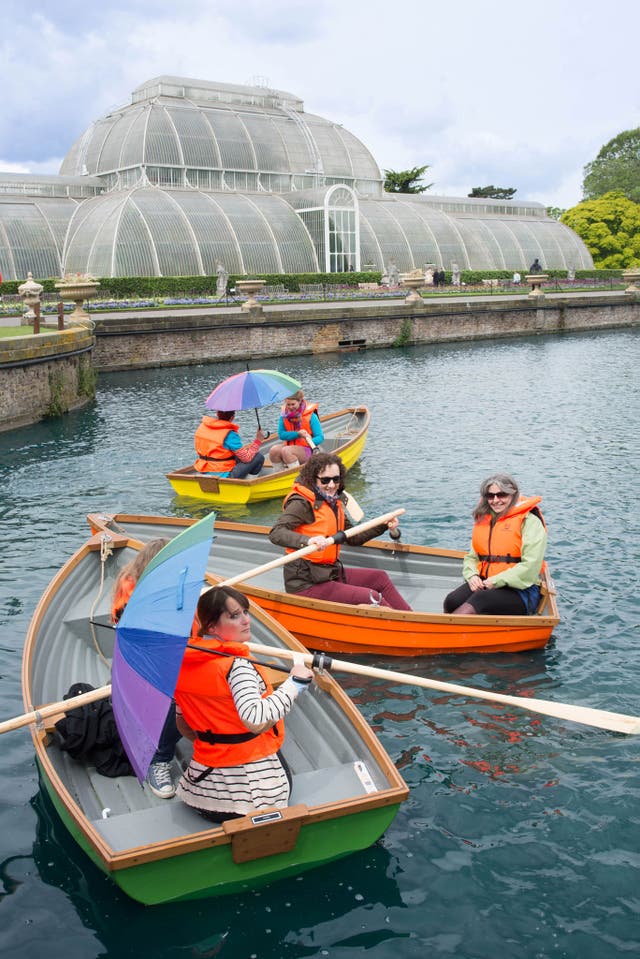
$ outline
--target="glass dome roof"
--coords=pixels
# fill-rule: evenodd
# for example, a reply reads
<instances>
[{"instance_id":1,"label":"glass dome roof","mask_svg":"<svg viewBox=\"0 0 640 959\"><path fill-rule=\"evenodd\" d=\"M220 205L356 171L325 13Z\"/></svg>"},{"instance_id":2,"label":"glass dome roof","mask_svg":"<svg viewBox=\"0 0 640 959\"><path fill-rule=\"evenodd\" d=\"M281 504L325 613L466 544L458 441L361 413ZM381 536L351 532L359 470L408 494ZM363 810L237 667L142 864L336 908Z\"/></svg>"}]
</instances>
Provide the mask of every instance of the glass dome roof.
<instances>
[{"instance_id":1,"label":"glass dome roof","mask_svg":"<svg viewBox=\"0 0 640 959\"><path fill-rule=\"evenodd\" d=\"M74 144L61 166L60 174L106 176L137 167L170 167L183 170L187 176L194 171L250 172L256 175L252 189L264 189L265 185L257 175L281 175L282 180L267 180L266 189L281 192L296 187L296 178L301 178L300 186L312 186L310 178L319 176L342 179L381 190L381 173L371 154L359 140L340 125L303 111L303 102L289 94L260 87L242 87L169 77L159 77L144 84L133 93L131 104L118 109L97 120Z\"/></svg>"}]
</instances>

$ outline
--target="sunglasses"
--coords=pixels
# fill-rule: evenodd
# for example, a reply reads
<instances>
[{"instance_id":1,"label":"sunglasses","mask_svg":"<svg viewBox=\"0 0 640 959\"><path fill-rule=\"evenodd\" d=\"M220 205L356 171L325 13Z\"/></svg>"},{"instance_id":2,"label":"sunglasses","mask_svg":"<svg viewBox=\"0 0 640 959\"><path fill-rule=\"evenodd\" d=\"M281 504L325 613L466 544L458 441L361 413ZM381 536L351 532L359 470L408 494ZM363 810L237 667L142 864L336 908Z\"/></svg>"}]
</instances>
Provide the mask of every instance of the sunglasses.
<instances>
[{"instance_id":1,"label":"sunglasses","mask_svg":"<svg viewBox=\"0 0 640 959\"><path fill-rule=\"evenodd\" d=\"M510 494L509 493L500 491L501 492L490 492L486 493L487 500L498 499L502 500L508 498Z\"/></svg>"},{"instance_id":2,"label":"sunglasses","mask_svg":"<svg viewBox=\"0 0 640 959\"><path fill-rule=\"evenodd\" d=\"M322 477L317 477L317 481L322 485L325 486L331 483L340 484L340 474L335 475Z\"/></svg>"}]
</instances>

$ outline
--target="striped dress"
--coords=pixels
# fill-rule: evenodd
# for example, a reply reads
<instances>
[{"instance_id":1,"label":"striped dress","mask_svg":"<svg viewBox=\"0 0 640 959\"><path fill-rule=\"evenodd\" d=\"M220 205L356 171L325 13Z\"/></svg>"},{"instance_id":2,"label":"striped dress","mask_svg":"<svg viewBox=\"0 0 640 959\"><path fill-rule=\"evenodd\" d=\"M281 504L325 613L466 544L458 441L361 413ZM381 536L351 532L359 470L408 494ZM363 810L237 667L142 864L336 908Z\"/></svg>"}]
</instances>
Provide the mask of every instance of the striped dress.
<instances>
[{"instance_id":1,"label":"striped dress","mask_svg":"<svg viewBox=\"0 0 640 959\"><path fill-rule=\"evenodd\" d=\"M199 810L230 815L242 815L266 806L283 807L289 803L290 787L286 772L277 754L273 754L256 761L236 766L209 768L192 759L177 787L177 796L185 803ZM303 688L289 677L268 698L261 698L266 688L262 679L252 664L242 657L236 657L227 678L236 708L243 723L250 732L259 733L272 726L289 712L296 697Z\"/></svg>"}]
</instances>

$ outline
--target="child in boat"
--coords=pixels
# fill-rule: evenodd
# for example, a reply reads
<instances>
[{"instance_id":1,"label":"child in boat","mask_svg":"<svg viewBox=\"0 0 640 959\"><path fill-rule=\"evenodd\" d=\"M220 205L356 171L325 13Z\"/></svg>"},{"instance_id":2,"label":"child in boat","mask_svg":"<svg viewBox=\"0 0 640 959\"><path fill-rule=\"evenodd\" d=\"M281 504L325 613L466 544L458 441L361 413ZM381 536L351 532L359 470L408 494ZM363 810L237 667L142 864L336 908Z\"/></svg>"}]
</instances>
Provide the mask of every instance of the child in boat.
<instances>
[{"instance_id":1,"label":"child in boat","mask_svg":"<svg viewBox=\"0 0 640 959\"><path fill-rule=\"evenodd\" d=\"M285 590L290 593L355 605L378 605L404 610L412 609L395 588L386 571L369 568L347 568L340 562L340 542L345 542L344 531L352 526L346 515L344 491L346 470L339 455L319 452L309 459L301 469L291 493L285 501L282 513L269 533L270 542L285 547L289 553L311 544L318 546L318 551L289 563L283 568ZM360 545L390 529L397 529L398 521L395 516L388 524L383 524L349 539L350 544ZM337 543L329 542L329 537L336 537Z\"/></svg>"},{"instance_id":2,"label":"child in boat","mask_svg":"<svg viewBox=\"0 0 640 959\"><path fill-rule=\"evenodd\" d=\"M290 710L296 698L311 682L314 673L302 663L294 664L287 679L274 691L263 667L249 660L245 642L251 640L249 602L243 594L229 587L219 586L206 591L199 599L192 638L185 652L175 691L179 728L194 741L193 757L178 785L177 797L214 823L236 818L262 807L283 807L288 804L292 777L280 752L284 737L283 718Z\"/></svg>"},{"instance_id":3,"label":"child in boat","mask_svg":"<svg viewBox=\"0 0 640 959\"><path fill-rule=\"evenodd\" d=\"M147 783L152 792L160 798L169 799L175 795L175 787L172 780L171 767L177 743L181 737L176 725L175 708L171 707L169 711L159 739L158 748L151 761L147 775ZM143 571L149 563L169 541L167 538L157 538L149 541L119 573L114 584L111 614L113 625L118 623Z\"/></svg>"},{"instance_id":4,"label":"child in boat","mask_svg":"<svg viewBox=\"0 0 640 959\"><path fill-rule=\"evenodd\" d=\"M286 398L278 426L278 436L282 442L273 446L269 452L270 461L274 464L282 463L286 467L304 464L314 449L322 443L324 436L317 412L317 405L306 402L302 389Z\"/></svg>"},{"instance_id":5,"label":"child in boat","mask_svg":"<svg viewBox=\"0 0 640 959\"><path fill-rule=\"evenodd\" d=\"M480 488L480 499L473 512L474 524L471 546L463 561L463 584L447 595L444 601L444 612L462 615L490 614L497 615L531 615L535 613L540 600L540 575L543 568L547 539L546 527L538 505L541 501L540 497L521 497L518 485L510 475L498 473L484 480Z\"/></svg>"}]
</instances>

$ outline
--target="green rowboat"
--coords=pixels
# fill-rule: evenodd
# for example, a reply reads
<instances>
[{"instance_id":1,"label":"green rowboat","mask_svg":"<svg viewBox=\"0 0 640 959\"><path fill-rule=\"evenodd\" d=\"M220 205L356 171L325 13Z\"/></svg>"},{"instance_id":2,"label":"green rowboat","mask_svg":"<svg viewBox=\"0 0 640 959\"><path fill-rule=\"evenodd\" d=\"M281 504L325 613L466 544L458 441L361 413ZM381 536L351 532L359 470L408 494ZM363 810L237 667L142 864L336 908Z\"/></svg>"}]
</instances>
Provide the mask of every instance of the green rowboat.
<instances>
[{"instance_id":1,"label":"green rowboat","mask_svg":"<svg viewBox=\"0 0 640 959\"><path fill-rule=\"evenodd\" d=\"M385 832L409 790L373 732L333 678L323 673L298 702L285 723L287 733L283 753L294 775L290 806L284 810L262 810L216 827L175 798L159 799L133 777L107 778L60 750L52 728L58 716L30 727L43 784L67 829L87 855L131 898L148 905L249 891L287 876L293 876L370 846ZM111 587L120 568L132 558L139 544L123 535L101 532L91 537L56 575L41 598L29 628L23 658L23 693L26 710L61 699L75 681L99 687L109 682L114 636L109 617ZM252 603L254 641L278 647L302 649L296 639ZM176 749L174 780L189 760L191 744L183 738Z\"/></svg>"}]
</instances>

